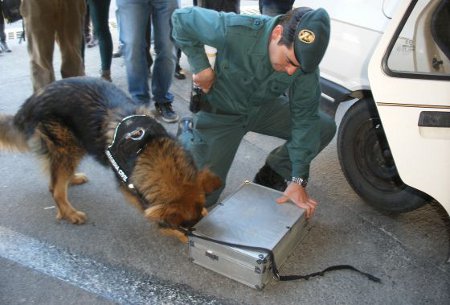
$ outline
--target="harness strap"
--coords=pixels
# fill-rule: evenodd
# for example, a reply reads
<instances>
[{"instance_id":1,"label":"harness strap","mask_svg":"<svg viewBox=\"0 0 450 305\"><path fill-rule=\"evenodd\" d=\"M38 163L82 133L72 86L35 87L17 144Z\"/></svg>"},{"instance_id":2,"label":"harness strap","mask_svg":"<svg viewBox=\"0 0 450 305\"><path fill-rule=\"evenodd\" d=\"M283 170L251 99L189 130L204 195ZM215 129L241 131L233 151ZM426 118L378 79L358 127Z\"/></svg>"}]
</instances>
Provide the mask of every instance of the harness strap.
<instances>
[{"instance_id":1,"label":"harness strap","mask_svg":"<svg viewBox=\"0 0 450 305\"><path fill-rule=\"evenodd\" d=\"M312 277L319 276L323 276L326 272L340 270L349 270L357 272L365 276L370 280L377 283L381 283L381 279L375 276L368 273L362 271L350 265L335 265L328 267L320 272L316 272L304 275L280 275L278 269L276 265L274 254L272 250L265 248L245 245L232 243L218 240L204 236L199 235L195 234L193 230L180 227L176 228L181 231L188 236L194 237L208 241L223 245L242 249L262 252L267 253L272 263L272 272L274 278L280 281L288 281L304 279L304 280L308 280Z\"/></svg>"}]
</instances>

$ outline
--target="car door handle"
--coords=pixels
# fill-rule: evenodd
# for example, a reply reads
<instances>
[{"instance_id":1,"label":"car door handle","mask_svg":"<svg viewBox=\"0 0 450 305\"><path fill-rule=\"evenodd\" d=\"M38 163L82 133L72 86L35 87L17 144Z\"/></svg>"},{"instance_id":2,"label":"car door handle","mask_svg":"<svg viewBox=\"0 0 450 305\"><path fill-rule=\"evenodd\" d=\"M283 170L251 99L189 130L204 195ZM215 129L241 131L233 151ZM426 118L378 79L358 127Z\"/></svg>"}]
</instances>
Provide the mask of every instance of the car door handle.
<instances>
[{"instance_id":1,"label":"car door handle","mask_svg":"<svg viewBox=\"0 0 450 305\"><path fill-rule=\"evenodd\" d=\"M450 112L436 111L422 111L419 117L418 126L423 127L433 127L446 128L450 128Z\"/></svg>"}]
</instances>

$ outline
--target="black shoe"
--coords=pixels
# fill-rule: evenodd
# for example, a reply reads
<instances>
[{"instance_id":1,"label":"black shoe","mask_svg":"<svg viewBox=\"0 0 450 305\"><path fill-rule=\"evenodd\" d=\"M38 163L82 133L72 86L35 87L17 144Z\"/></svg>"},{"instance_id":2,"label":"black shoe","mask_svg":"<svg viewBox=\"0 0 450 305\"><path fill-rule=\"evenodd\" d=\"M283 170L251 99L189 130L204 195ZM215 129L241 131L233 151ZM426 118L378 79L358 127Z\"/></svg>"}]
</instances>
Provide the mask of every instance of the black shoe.
<instances>
[{"instance_id":1,"label":"black shoe","mask_svg":"<svg viewBox=\"0 0 450 305\"><path fill-rule=\"evenodd\" d=\"M186 75L185 74L181 68L182 67L177 66L175 70L175 75L174 73L175 78L179 79L180 80L186 79Z\"/></svg>"},{"instance_id":2,"label":"black shoe","mask_svg":"<svg viewBox=\"0 0 450 305\"><path fill-rule=\"evenodd\" d=\"M193 124L193 120L192 117L183 117L179 122L177 131L176 136L177 137L179 137L182 133L186 133L187 132L192 133Z\"/></svg>"},{"instance_id":3,"label":"black shoe","mask_svg":"<svg viewBox=\"0 0 450 305\"><path fill-rule=\"evenodd\" d=\"M86 44L87 48L91 48L97 46L98 44L98 39L94 37L95 38L93 38Z\"/></svg>"},{"instance_id":4,"label":"black shoe","mask_svg":"<svg viewBox=\"0 0 450 305\"><path fill-rule=\"evenodd\" d=\"M259 171L255 176L253 182L262 185L279 191L284 192L287 187L287 183L285 179L280 175L277 173L266 163Z\"/></svg>"},{"instance_id":5,"label":"black shoe","mask_svg":"<svg viewBox=\"0 0 450 305\"><path fill-rule=\"evenodd\" d=\"M6 42L7 41L1 41L0 44L0 48L3 52L8 53L12 52L11 51L8 46Z\"/></svg>"},{"instance_id":6,"label":"black shoe","mask_svg":"<svg viewBox=\"0 0 450 305\"><path fill-rule=\"evenodd\" d=\"M172 104L170 103L164 103L162 104L155 104L155 107L157 111L161 116L161 117L165 122L169 123L173 123L178 121L179 117L175 112L172 107Z\"/></svg>"}]
</instances>

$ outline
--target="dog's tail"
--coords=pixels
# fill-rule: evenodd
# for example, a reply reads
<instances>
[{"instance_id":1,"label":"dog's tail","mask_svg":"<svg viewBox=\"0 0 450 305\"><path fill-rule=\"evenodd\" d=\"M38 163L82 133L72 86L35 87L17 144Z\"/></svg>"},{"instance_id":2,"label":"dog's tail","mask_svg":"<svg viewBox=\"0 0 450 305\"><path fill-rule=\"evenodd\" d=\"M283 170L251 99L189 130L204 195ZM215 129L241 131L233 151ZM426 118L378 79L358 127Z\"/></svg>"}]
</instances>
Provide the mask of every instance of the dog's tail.
<instances>
[{"instance_id":1,"label":"dog's tail","mask_svg":"<svg viewBox=\"0 0 450 305\"><path fill-rule=\"evenodd\" d=\"M0 150L16 151L23 152L30 150L25 136L14 124L14 116L10 115L4 115L0 114Z\"/></svg>"}]
</instances>

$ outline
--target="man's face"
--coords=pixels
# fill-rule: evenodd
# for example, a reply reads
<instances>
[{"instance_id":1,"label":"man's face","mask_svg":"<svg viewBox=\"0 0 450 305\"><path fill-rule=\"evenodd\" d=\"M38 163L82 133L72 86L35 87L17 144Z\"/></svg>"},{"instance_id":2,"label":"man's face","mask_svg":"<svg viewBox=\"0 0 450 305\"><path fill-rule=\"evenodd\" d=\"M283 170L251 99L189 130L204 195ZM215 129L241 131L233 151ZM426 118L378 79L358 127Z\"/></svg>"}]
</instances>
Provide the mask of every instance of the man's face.
<instances>
[{"instance_id":1,"label":"man's face","mask_svg":"<svg viewBox=\"0 0 450 305\"><path fill-rule=\"evenodd\" d=\"M278 43L280 40L283 32L283 28L281 25L277 25L272 31L271 38L269 44L269 53L270 61L274 70L278 72L284 72L289 75L293 75L300 67L300 65L296 58L293 47L289 48L284 45L279 45Z\"/></svg>"}]
</instances>

